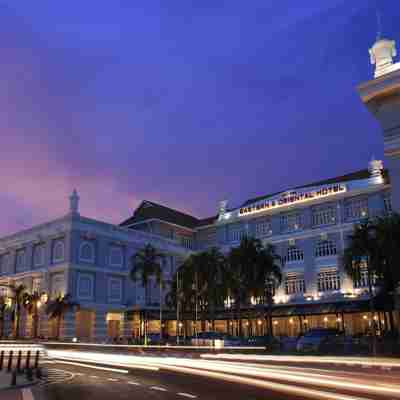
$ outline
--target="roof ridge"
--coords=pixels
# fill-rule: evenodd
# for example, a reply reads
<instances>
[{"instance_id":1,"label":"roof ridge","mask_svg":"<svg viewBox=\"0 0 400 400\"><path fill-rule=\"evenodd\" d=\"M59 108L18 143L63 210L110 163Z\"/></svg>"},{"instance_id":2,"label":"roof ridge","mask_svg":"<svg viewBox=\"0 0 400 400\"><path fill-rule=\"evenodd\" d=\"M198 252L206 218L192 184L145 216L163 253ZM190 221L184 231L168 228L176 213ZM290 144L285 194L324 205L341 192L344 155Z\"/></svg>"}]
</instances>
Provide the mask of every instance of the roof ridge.
<instances>
[{"instance_id":1,"label":"roof ridge","mask_svg":"<svg viewBox=\"0 0 400 400\"><path fill-rule=\"evenodd\" d=\"M169 210L192 218L198 221L200 220L199 218L187 213L162 204L158 203L148 200L143 200L141 204L139 206L135 211L135 212L145 203L149 203L155 206L164 208Z\"/></svg>"}]
</instances>

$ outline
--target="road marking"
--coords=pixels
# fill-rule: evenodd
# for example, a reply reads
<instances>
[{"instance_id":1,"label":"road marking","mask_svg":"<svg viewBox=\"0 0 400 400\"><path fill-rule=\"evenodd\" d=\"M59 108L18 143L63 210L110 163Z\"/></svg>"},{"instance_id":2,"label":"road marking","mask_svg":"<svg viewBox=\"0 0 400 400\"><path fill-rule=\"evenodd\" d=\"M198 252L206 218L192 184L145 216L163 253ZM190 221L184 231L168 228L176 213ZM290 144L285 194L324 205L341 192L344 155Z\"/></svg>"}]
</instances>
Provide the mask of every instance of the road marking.
<instances>
[{"instance_id":1,"label":"road marking","mask_svg":"<svg viewBox=\"0 0 400 400\"><path fill-rule=\"evenodd\" d=\"M25 400L34 400L33 394L32 393L30 389L25 388L23 389L22 390L22 399Z\"/></svg>"},{"instance_id":2,"label":"road marking","mask_svg":"<svg viewBox=\"0 0 400 400\"><path fill-rule=\"evenodd\" d=\"M92 378L97 379L99 377L97 376L96 376L93 375L89 377Z\"/></svg>"},{"instance_id":3,"label":"road marking","mask_svg":"<svg viewBox=\"0 0 400 400\"><path fill-rule=\"evenodd\" d=\"M167 389L160 387L156 386L152 386L151 388L150 386L150 389L155 390L166 392L167 390Z\"/></svg>"},{"instance_id":4,"label":"road marking","mask_svg":"<svg viewBox=\"0 0 400 400\"><path fill-rule=\"evenodd\" d=\"M128 374L129 371L127 370L111 368L95 366L93 365L83 363L73 362L67 361L57 360L56 364L64 364L77 366L81 366L81 367L93 369L106 371L113 372Z\"/></svg>"},{"instance_id":5,"label":"road marking","mask_svg":"<svg viewBox=\"0 0 400 400\"><path fill-rule=\"evenodd\" d=\"M384 370L391 370L391 367L381 366L381 369Z\"/></svg>"},{"instance_id":6,"label":"road marking","mask_svg":"<svg viewBox=\"0 0 400 400\"><path fill-rule=\"evenodd\" d=\"M128 380L128 384L140 386L141 384L137 382L129 381Z\"/></svg>"},{"instance_id":7,"label":"road marking","mask_svg":"<svg viewBox=\"0 0 400 400\"><path fill-rule=\"evenodd\" d=\"M177 395L189 398L193 398L191 399L198 398L196 397L198 396L194 395L188 393L180 392L178 393L177 394Z\"/></svg>"},{"instance_id":8,"label":"road marking","mask_svg":"<svg viewBox=\"0 0 400 400\"><path fill-rule=\"evenodd\" d=\"M109 378L106 380L113 382L117 382L118 380L119 379Z\"/></svg>"}]
</instances>

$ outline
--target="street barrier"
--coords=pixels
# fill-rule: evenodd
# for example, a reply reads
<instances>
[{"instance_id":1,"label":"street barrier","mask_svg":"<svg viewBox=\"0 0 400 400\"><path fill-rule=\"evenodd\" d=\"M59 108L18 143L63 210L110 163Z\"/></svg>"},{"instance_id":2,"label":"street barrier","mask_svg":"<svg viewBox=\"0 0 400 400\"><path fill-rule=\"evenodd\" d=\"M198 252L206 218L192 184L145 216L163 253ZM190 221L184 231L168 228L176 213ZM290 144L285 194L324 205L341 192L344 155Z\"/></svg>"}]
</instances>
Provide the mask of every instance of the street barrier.
<instances>
[{"instance_id":1,"label":"street barrier","mask_svg":"<svg viewBox=\"0 0 400 400\"><path fill-rule=\"evenodd\" d=\"M10 386L16 386L18 382L18 375L25 374L28 381L32 382L34 374L39 380L42 375L40 363L41 359L47 357L47 350L42 345L21 343L0 342L0 373L5 373L10 374Z\"/></svg>"}]
</instances>

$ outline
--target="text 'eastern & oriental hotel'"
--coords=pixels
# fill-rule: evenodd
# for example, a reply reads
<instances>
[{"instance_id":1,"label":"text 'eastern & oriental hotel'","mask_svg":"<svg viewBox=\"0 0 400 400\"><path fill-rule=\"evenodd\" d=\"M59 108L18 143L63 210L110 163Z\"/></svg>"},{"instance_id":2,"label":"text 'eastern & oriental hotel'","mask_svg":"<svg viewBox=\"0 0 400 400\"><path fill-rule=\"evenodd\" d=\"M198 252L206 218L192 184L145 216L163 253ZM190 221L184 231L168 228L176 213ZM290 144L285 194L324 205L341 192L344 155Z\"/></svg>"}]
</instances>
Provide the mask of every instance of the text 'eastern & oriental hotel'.
<instances>
[{"instance_id":1,"label":"text 'eastern & oriental hotel'","mask_svg":"<svg viewBox=\"0 0 400 400\"><path fill-rule=\"evenodd\" d=\"M23 283L30 292L46 293L50 299L67 292L80 306L79 310L70 310L63 319L60 336L65 339L79 338L100 341L112 336L137 337L143 334L143 317L148 320L148 332L159 333L159 303L169 289L165 288L162 297L158 288L145 291L140 282L133 282L129 276L132 255L149 243L166 256L163 262L163 278L170 282L176 270L190 254L216 246L225 254L245 236L258 238L265 243L272 243L283 261L283 283L276 289L272 311L274 334L294 336L311 327L337 327L351 334L367 332L374 317L381 330L386 330L390 321L386 312L377 305L377 312L373 317L369 311L367 270L356 283L344 273L341 257L356 223L365 218L377 216L400 209L400 128L386 133L386 126L383 122L386 170L381 161L372 160L366 169L248 200L236 208L227 208L227 202L220 203L217 215L203 220L150 201L143 201L128 220L116 225L84 217L79 212L79 197L75 191L70 198L70 208L67 214L57 219L0 239L0 285ZM365 104L370 108L384 96L380 108L391 107L385 114L374 113L377 119L383 120L394 110L389 120L400 127L400 106L396 99L400 98L400 67L392 62L394 42L382 39L375 43L371 50L376 66L375 79L362 85L358 89ZM265 308L249 302L244 317L244 334L262 335L266 332ZM215 330L223 332L236 333L238 321L232 318L232 310L225 308L216 313ZM39 336L54 337L56 329L54 321L48 319L42 307L39 311ZM164 307L164 332L175 336L177 329L176 314ZM21 333L26 336L33 336L33 323L31 314L24 313L21 322ZM183 320L182 334L193 335L194 323L193 319ZM6 333L11 334L12 321L7 319L3 322ZM399 327L398 310L394 323ZM0 288L6 296L7 288ZM200 320L196 328L200 332Z\"/></svg>"}]
</instances>

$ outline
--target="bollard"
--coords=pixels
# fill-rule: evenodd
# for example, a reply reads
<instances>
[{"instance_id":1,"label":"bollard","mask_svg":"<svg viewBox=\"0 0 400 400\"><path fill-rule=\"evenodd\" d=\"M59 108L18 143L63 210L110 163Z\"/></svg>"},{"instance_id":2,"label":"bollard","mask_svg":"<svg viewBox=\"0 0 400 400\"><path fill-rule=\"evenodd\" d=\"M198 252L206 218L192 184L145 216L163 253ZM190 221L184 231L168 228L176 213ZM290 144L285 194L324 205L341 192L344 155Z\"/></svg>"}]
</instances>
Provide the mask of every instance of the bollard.
<instances>
[{"instance_id":1,"label":"bollard","mask_svg":"<svg viewBox=\"0 0 400 400\"><path fill-rule=\"evenodd\" d=\"M39 362L40 350L37 350L36 352L35 359L34 367L36 370L39 366Z\"/></svg>"},{"instance_id":2,"label":"bollard","mask_svg":"<svg viewBox=\"0 0 400 400\"><path fill-rule=\"evenodd\" d=\"M42 373L41 368L37 368L36 371L36 377L37 379L41 379L42 377Z\"/></svg>"},{"instance_id":3,"label":"bollard","mask_svg":"<svg viewBox=\"0 0 400 400\"><path fill-rule=\"evenodd\" d=\"M22 351L20 351L18 352L17 365L17 373L21 373L21 365Z\"/></svg>"},{"instance_id":4,"label":"bollard","mask_svg":"<svg viewBox=\"0 0 400 400\"><path fill-rule=\"evenodd\" d=\"M28 369L26 370L30 369L30 362L31 352L30 349L27 353L25 367L25 369Z\"/></svg>"},{"instance_id":5,"label":"bollard","mask_svg":"<svg viewBox=\"0 0 400 400\"><path fill-rule=\"evenodd\" d=\"M28 381L33 381L33 372L31 368L27 368L26 371L26 377Z\"/></svg>"},{"instance_id":6,"label":"bollard","mask_svg":"<svg viewBox=\"0 0 400 400\"><path fill-rule=\"evenodd\" d=\"M17 374L16 370L14 370L12 371L11 386L16 386L17 380Z\"/></svg>"},{"instance_id":7,"label":"bollard","mask_svg":"<svg viewBox=\"0 0 400 400\"><path fill-rule=\"evenodd\" d=\"M4 350L2 350L0 354L0 371L2 371L4 362Z\"/></svg>"},{"instance_id":8,"label":"bollard","mask_svg":"<svg viewBox=\"0 0 400 400\"><path fill-rule=\"evenodd\" d=\"M9 353L9 357L8 362L7 371L10 372L12 367L13 353L12 349Z\"/></svg>"}]
</instances>

